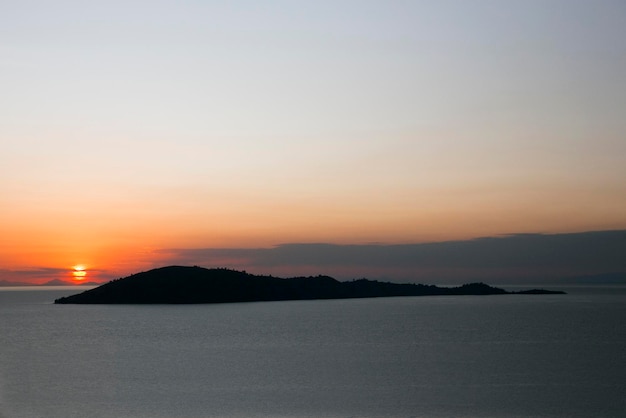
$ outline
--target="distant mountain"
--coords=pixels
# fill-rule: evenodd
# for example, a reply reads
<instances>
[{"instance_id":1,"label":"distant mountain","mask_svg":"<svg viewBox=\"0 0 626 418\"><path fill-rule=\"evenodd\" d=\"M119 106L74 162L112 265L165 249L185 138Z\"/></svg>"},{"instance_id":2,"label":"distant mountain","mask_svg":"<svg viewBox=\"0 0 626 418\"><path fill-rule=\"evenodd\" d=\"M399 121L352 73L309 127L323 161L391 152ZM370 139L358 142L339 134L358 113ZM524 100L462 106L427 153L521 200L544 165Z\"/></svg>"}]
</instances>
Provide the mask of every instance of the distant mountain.
<instances>
[{"instance_id":1,"label":"distant mountain","mask_svg":"<svg viewBox=\"0 0 626 418\"><path fill-rule=\"evenodd\" d=\"M57 279L53 279L43 283L36 285L39 286L97 286L101 285L101 283L91 282L81 282L79 283Z\"/></svg>"},{"instance_id":2,"label":"distant mountain","mask_svg":"<svg viewBox=\"0 0 626 418\"><path fill-rule=\"evenodd\" d=\"M58 286L73 285L73 283L68 282L58 279L53 279L43 283L42 283L37 286Z\"/></svg>"},{"instance_id":3,"label":"distant mountain","mask_svg":"<svg viewBox=\"0 0 626 418\"><path fill-rule=\"evenodd\" d=\"M450 295L499 295L512 293L481 283L475 283L449 288L418 284L400 284L381 282L364 279L347 282L340 282L328 276L285 278L252 275L245 272L226 269L209 269L198 267L169 266L140 273L116 280L79 294L57 299L56 304L169 304L214 303L295 300L362 298L401 296ZM559 292L533 289L535 290L515 293L542 294Z\"/></svg>"}]
</instances>

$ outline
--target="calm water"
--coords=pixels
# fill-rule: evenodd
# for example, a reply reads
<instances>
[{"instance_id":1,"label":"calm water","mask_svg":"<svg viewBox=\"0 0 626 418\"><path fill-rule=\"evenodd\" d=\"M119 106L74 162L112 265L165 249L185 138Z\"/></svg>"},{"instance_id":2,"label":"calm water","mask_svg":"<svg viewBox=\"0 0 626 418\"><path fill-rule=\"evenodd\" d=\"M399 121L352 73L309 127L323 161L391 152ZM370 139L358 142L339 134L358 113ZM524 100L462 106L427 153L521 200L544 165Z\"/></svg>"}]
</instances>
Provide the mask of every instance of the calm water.
<instances>
[{"instance_id":1,"label":"calm water","mask_svg":"<svg viewBox=\"0 0 626 418\"><path fill-rule=\"evenodd\" d=\"M624 417L626 407L626 289L622 287L586 289L581 287L566 295L534 296L432 297L174 306L140 306L52 305L53 298L76 293L76 289L38 290L0 290L0 418L171 417Z\"/></svg>"}]
</instances>

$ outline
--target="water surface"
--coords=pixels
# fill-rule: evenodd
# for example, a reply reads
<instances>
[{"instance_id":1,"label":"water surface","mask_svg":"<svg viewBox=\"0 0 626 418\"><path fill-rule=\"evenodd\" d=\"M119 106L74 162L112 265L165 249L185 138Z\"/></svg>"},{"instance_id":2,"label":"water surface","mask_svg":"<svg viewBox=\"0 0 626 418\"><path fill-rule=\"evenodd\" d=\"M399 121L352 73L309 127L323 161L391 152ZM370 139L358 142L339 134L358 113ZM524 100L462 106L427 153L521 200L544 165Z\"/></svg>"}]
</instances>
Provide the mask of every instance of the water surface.
<instances>
[{"instance_id":1,"label":"water surface","mask_svg":"<svg viewBox=\"0 0 626 418\"><path fill-rule=\"evenodd\" d=\"M62 418L95 417L382 417L621 417L626 409L626 325L626 294L623 287L589 290L579 289L567 295L446 296L200 305L52 305L54 298L74 293L77 289L0 290L0 418L40 417Z\"/></svg>"}]
</instances>

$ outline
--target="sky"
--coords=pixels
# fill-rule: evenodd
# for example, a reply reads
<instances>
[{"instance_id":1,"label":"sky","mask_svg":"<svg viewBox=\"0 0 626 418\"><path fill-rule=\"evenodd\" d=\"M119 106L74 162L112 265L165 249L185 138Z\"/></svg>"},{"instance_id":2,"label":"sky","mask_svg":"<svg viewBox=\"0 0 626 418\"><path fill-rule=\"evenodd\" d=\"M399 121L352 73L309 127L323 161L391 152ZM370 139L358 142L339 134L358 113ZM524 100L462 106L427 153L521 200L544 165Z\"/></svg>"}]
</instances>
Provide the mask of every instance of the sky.
<instances>
[{"instance_id":1,"label":"sky","mask_svg":"<svg viewBox=\"0 0 626 418\"><path fill-rule=\"evenodd\" d=\"M24 0L0 5L0 279L41 283L50 279L107 280L158 266L191 262L208 267L226 266L258 273L313 274L317 265L324 273L346 278L366 276L407 280L430 277L417 264L404 266L401 274L382 258L379 264L357 263L342 251L321 251L336 261L319 258L305 267L279 257L270 265L240 255L298 249L302 255L320 248L404 248L441 243L469 243L485 237L515 237L519 234L572 237L589 231L626 231L626 3L620 0L330 1L116 1L99 2ZM585 274L620 267L610 263L583 270ZM429 273L434 277L450 277L443 263ZM499 275L517 274L513 265L501 266ZM472 275L460 265L454 280Z\"/></svg>"}]
</instances>

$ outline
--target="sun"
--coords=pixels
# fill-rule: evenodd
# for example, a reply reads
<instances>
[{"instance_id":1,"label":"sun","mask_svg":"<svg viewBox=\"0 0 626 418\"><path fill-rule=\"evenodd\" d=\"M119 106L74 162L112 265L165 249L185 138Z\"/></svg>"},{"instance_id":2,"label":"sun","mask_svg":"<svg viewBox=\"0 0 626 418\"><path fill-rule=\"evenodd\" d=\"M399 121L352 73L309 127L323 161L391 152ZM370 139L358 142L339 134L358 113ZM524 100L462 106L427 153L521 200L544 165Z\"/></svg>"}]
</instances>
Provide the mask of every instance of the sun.
<instances>
[{"instance_id":1,"label":"sun","mask_svg":"<svg viewBox=\"0 0 626 418\"><path fill-rule=\"evenodd\" d=\"M83 265L76 265L71 268L73 269L72 274L74 280L79 281L80 281L84 280L87 274L86 267Z\"/></svg>"}]
</instances>

